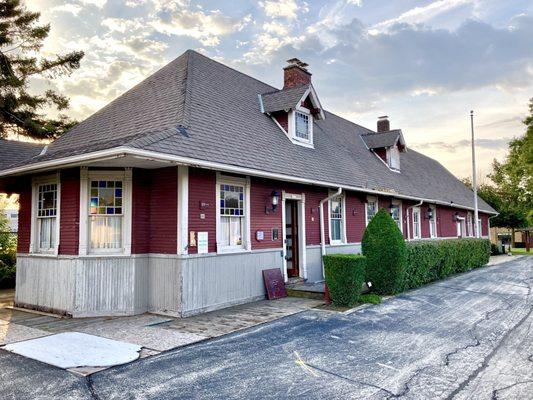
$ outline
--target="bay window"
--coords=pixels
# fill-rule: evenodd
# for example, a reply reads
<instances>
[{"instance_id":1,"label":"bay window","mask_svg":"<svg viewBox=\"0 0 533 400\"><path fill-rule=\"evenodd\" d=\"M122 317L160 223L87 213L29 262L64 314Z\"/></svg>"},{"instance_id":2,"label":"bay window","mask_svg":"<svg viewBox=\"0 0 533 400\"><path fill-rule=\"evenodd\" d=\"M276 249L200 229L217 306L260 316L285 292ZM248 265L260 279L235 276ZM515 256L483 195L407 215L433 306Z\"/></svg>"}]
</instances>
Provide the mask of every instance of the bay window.
<instances>
[{"instance_id":1,"label":"bay window","mask_svg":"<svg viewBox=\"0 0 533 400\"><path fill-rule=\"evenodd\" d=\"M59 212L59 193L58 176L35 179L33 185L33 200L32 213L33 217L31 235L31 244L32 252L37 253L46 253L57 254L59 237L59 224L58 220Z\"/></svg>"},{"instance_id":2,"label":"bay window","mask_svg":"<svg viewBox=\"0 0 533 400\"><path fill-rule=\"evenodd\" d=\"M369 223L377 212L378 210L378 203L377 198L373 197L368 197L367 200L365 212L366 212L366 225L368 226Z\"/></svg>"},{"instance_id":3,"label":"bay window","mask_svg":"<svg viewBox=\"0 0 533 400\"><path fill-rule=\"evenodd\" d=\"M249 249L248 230L248 212L249 185L247 180L228 177L223 181L219 180L217 183L217 251L222 252L228 252Z\"/></svg>"},{"instance_id":4,"label":"bay window","mask_svg":"<svg viewBox=\"0 0 533 400\"><path fill-rule=\"evenodd\" d=\"M340 195L331 199L329 203L330 237L330 241L332 244L345 242L344 237L345 237L344 230L344 195Z\"/></svg>"},{"instance_id":5,"label":"bay window","mask_svg":"<svg viewBox=\"0 0 533 400\"><path fill-rule=\"evenodd\" d=\"M129 255L131 251L131 169L113 171L89 170L81 168L80 236L79 251L81 255L93 254L98 255Z\"/></svg>"}]
</instances>

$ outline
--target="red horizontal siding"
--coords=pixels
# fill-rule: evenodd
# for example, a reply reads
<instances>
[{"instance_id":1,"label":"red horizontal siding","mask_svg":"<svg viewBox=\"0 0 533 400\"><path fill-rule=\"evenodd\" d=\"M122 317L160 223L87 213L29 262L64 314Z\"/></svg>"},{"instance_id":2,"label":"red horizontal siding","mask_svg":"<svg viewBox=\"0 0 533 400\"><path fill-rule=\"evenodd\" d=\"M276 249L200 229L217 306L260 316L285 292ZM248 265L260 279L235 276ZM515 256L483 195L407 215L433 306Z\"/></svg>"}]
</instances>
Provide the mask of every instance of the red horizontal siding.
<instances>
[{"instance_id":1,"label":"red horizontal siding","mask_svg":"<svg viewBox=\"0 0 533 400\"><path fill-rule=\"evenodd\" d=\"M21 178L17 191L19 195L18 233L17 250L18 253L29 253L30 245L31 219L32 195L31 180L27 179Z\"/></svg>"},{"instance_id":2,"label":"red horizontal siding","mask_svg":"<svg viewBox=\"0 0 533 400\"><path fill-rule=\"evenodd\" d=\"M150 253L176 254L177 250L177 167L169 167L151 171L150 208ZM139 227L141 233L147 229ZM139 212L142 215L141 209Z\"/></svg>"},{"instance_id":3,"label":"red horizontal siding","mask_svg":"<svg viewBox=\"0 0 533 400\"><path fill-rule=\"evenodd\" d=\"M251 226L252 246L253 249L282 248L282 215L281 198L278 206L275 211L269 211L267 215L265 208L271 208L272 204L271 195L273 190L278 191L280 197L279 185L275 181L252 178L250 192L251 217L250 222ZM278 229L278 239L272 240L272 229ZM264 240L257 240L257 234L258 230L264 232Z\"/></svg>"},{"instance_id":4,"label":"red horizontal siding","mask_svg":"<svg viewBox=\"0 0 533 400\"><path fill-rule=\"evenodd\" d=\"M214 171L195 168L189 168L189 238L192 231L197 239L197 232L208 232L208 252L216 252L216 172ZM197 246L190 246L187 251L191 254L197 254Z\"/></svg>"},{"instance_id":5,"label":"red horizontal siding","mask_svg":"<svg viewBox=\"0 0 533 400\"><path fill-rule=\"evenodd\" d=\"M150 252L151 242L150 232L151 218L151 204L152 182L152 175L153 171L138 169L134 169L132 173L132 248L131 250L133 254L144 254Z\"/></svg>"},{"instance_id":6,"label":"red horizontal siding","mask_svg":"<svg viewBox=\"0 0 533 400\"><path fill-rule=\"evenodd\" d=\"M365 196L361 196L361 194L352 192L348 192L346 195L346 229L347 241L350 243L361 242L364 231L366 228L366 207Z\"/></svg>"},{"instance_id":7,"label":"red horizontal siding","mask_svg":"<svg viewBox=\"0 0 533 400\"><path fill-rule=\"evenodd\" d=\"M79 220L80 202L79 198L80 194L80 172L79 168L74 168L61 171L60 180L61 178L60 225L60 237L59 254L72 255L78 254L79 242Z\"/></svg>"}]
</instances>

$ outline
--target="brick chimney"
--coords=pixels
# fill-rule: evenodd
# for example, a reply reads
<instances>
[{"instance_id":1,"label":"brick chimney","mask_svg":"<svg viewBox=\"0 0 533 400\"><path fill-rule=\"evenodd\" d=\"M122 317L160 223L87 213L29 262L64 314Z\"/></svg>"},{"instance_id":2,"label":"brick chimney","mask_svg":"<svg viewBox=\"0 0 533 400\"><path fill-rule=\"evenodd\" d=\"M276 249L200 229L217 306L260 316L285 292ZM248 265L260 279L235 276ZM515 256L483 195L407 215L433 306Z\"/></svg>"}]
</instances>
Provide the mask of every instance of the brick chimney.
<instances>
[{"instance_id":1,"label":"brick chimney","mask_svg":"<svg viewBox=\"0 0 533 400\"><path fill-rule=\"evenodd\" d=\"M382 116L378 118L377 125L377 132L380 133L386 132L390 131L390 123L388 117L389 116Z\"/></svg>"},{"instance_id":2,"label":"brick chimney","mask_svg":"<svg viewBox=\"0 0 533 400\"><path fill-rule=\"evenodd\" d=\"M294 58L287 60L289 65L284 68L284 84L283 89L285 89L299 86L309 84L311 83L311 73L307 70L308 64L305 63L296 58Z\"/></svg>"}]
</instances>

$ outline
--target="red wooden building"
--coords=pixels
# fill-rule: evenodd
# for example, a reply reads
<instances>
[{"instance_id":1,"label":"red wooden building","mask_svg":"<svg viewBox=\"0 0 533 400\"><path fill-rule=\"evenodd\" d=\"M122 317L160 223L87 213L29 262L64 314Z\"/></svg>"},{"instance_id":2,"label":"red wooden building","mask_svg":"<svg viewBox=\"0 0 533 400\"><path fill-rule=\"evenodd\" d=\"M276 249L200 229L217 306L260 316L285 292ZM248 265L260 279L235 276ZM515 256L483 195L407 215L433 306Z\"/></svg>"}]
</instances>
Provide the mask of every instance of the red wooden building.
<instances>
[{"instance_id":1,"label":"red wooden building","mask_svg":"<svg viewBox=\"0 0 533 400\"><path fill-rule=\"evenodd\" d=\"M261 270L279 267L286 279L323 280L321 254L336 252L359 252L364 227L380 207L389 210L407 240L439 240L473 235L477 226L482 236L488 236L488 217L496 212L480 198L480 221L473 221L473 193L437 162L409 148L400 129L391 130L388 118L379 118L376 131L362 127L323 109L306 64L292 58L284 69L284 86L280 90L192 51L188 51L44 148L2 140L0 146L0 191L20 194L20 206L16 301L17 305L77 316L122 315L151 311L166 312L184 316L265 297Z\"/></svg>"}]
</instances>

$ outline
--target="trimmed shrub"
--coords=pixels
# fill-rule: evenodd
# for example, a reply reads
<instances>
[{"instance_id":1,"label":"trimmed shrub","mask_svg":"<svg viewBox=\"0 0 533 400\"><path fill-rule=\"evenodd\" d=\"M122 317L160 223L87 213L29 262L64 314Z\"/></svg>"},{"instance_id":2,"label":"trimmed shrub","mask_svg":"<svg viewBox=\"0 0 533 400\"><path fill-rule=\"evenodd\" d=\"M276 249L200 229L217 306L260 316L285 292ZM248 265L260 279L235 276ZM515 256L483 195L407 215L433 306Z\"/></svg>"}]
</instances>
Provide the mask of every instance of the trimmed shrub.
<instances>
[{"instance_id":1,"label":"trimmed shrub","mask_svg":"<svg viewBox=\"0 0 533 400\"><path fill-rule=\"evenodd\" d=\"M365 277L366 257L354 254L332 254L323 256L325 272L325 278L333 304L337 306L347 307L351 307L357 303L360 297Z\"/></svg>"},{"instance_id":2,"label":"trimmed shrub","mask_svg":"<svg viewBox=\"0 0 533 400\"><path fill-rule=\"evenodd\" d=\"M401 232L393 219L385 209L380 209L372 219L368 225L363 235L362 244L362 252L367 258L366 280L371 282L375 291L380 294L393 294L401 291L404 279L406 264L406 246Z\"/></svg>"},{"instance_id":3,"label":"trimmed shrub","mask_svg":"<svg viewBox=\"0 0 533 400\"><path fill-rule=\"evenodd\" d=\"M407 243L407 266L403 288L404 290L418 287L433 281L441 279L453 274L468 271L474 268L480 267L488 263L490 255L490 242L488 239L466 238L461 239L457 239L429 241L416 241Z\"/></svg>"}]
</instances>

